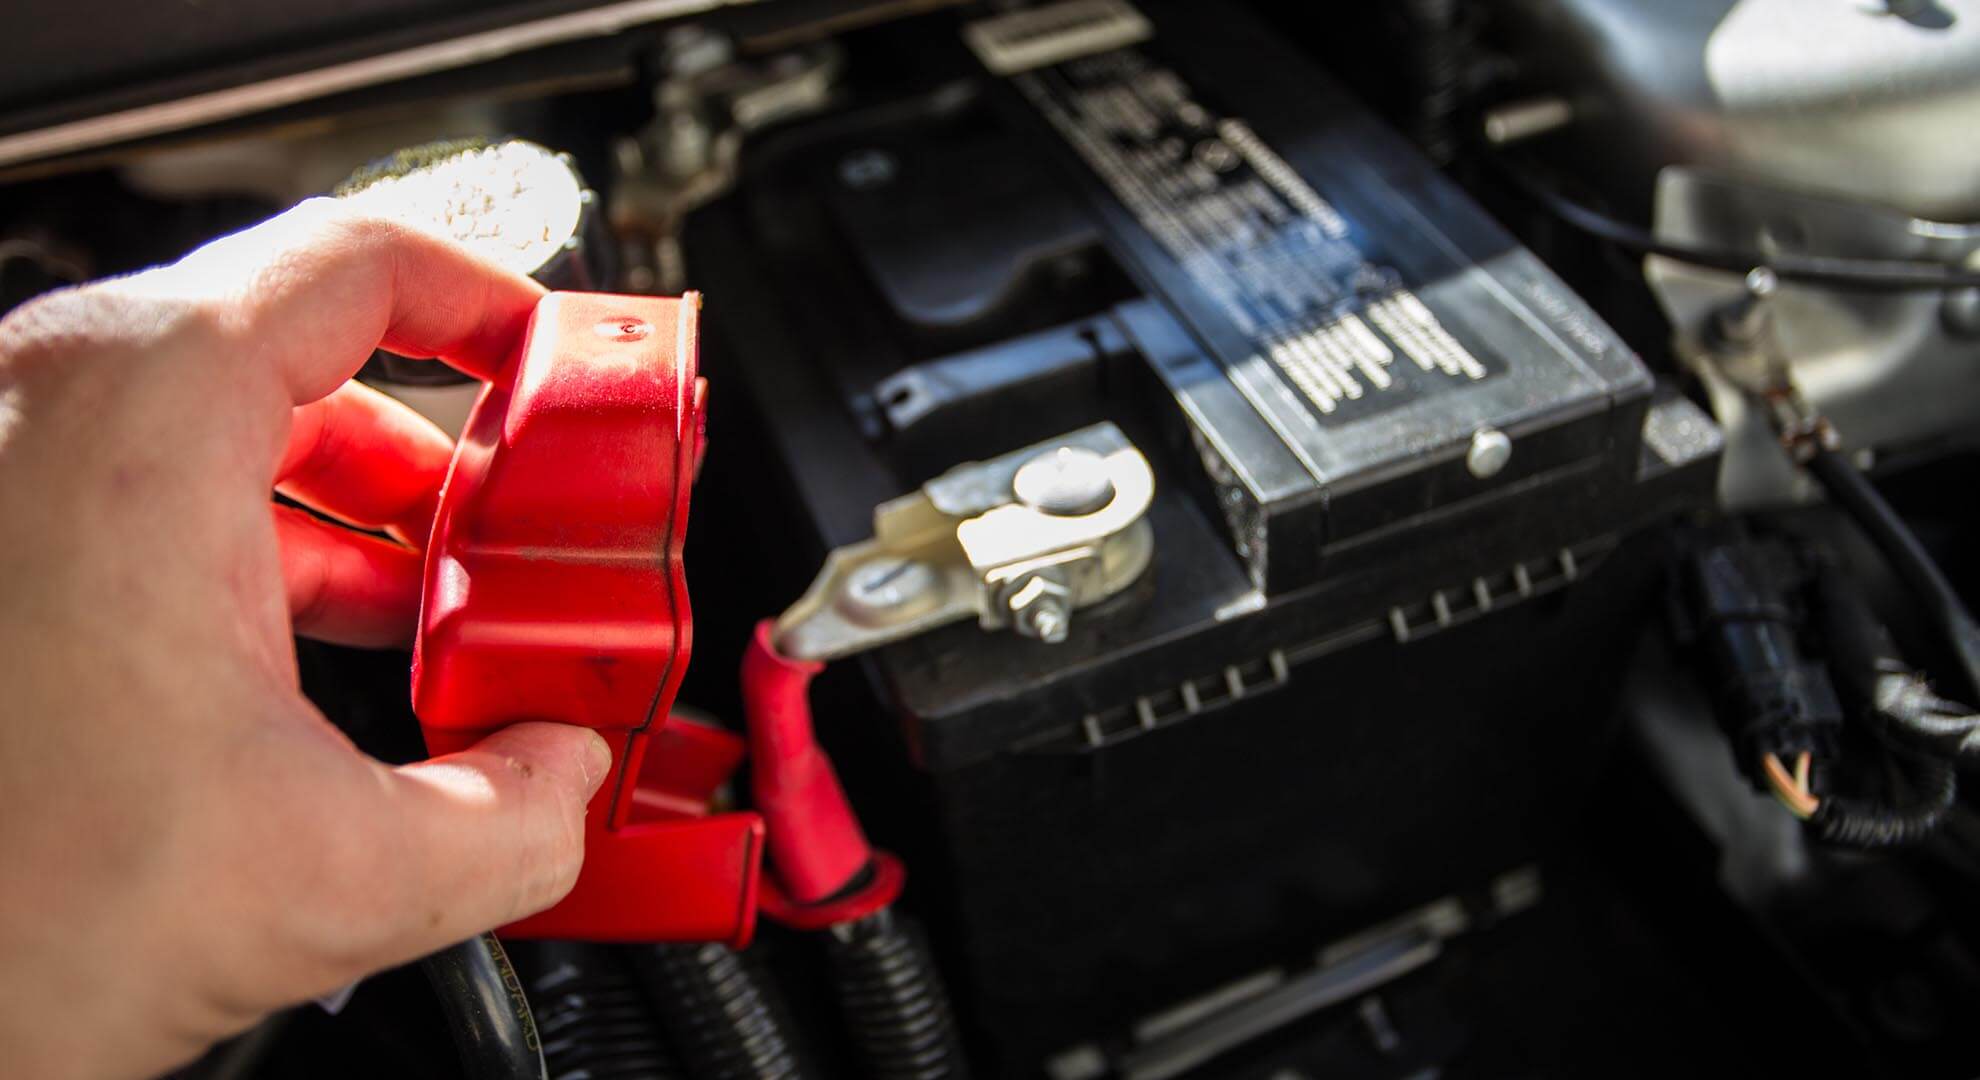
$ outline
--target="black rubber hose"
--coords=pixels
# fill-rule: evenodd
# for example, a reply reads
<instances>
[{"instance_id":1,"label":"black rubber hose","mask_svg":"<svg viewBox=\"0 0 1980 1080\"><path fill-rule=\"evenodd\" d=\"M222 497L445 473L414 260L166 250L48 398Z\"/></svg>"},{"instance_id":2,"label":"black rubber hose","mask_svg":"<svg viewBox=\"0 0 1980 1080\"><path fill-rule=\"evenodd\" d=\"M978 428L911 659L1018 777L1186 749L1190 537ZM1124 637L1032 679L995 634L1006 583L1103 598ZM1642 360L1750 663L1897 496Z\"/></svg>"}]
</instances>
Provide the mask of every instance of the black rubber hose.
<instances>
[{"instance_id":1,"label":"black rubber hose","mask_svg":"<svg viewBox=\"0 0 1980 1080\"><path fill-rule=\"evenodd\" d=\"M1672 242L1659 238L1651 232L1570 199L1508 161L1493 158L1513 186L1552 215L1580 231L1638 254L1655 255L1696 266L1742 274L1763 266L1773 272L1779 280L1846 290L1890 291L1964 289L1980 287L1980 272L1925 261L1761 252Z\"/></svg>"},{"instance_id":2,"label":"black rubber hose","mask_svg":"<svg viewBox=\"0 0 1980 1080\"><path fill-rule=\"evenodd\" d=\"M649 946L636 951L636 969L672 1043L695 1080L783 1080L811 1075L796 1046L788 1014L774 987L746 955L717 944Z\"/></svg>"},{"instance_id":3,"label":"black rubber hose","mask_svg":"<svg viewBox=\"0 0 1980 1080\"><path fill-rule=\"evenodd\" d=\"M547 1073L537 1031L521 981L499 941L490 932L432 954L422 961L422 968L438 996L466 1074L473 1080L546 1080Z\"/></svg>"},{"instance_id":4,"label":"black rubber hose","mask_svg":"<svg viewBox=\"0 0 1980 1080\"><path fill-rule=\"evenodd\" d=\"M969 1075L948 997L918 928L885 908L877 913L830 929L828 950L846 1019L864 1067L861 1075L880 1080L953 1080Z\"/></svg>"},{"instance_id":5,"label":"black rubber hose","mask_svg":"<svg viewBox=\"0 0 1980 1080\"><path fill-rule=\"evenodd\" d=\"M1899 761L1908 761L1912 798L1904 804L1892 805L1839 796L1825 796L1810 821L1821 840L1832 844L1865 849L1878 849L1915 844L1930 835L1940 826L1957 799L1957 784L1953 764L1937 758L1900 756Z\"/></svg>"},{"instance_id":6,"label":"black rubber hose","mask_svg":"<svg viewBox=\"0 0 1980 1080\"><path fill-rule=\"evenodd\" d=\"M1934 560L1912 532L1861 471L1838 452L1818 449L1806 467L1828 493L1829 498L1855 521L1882 554L1950 648L1960 665L1958 682L1967 701L1980 700L1980 628Z\"/></svg>"},{"instance_id":7,"label":"black rubber hose","mask_svg":"<svg viewBox=\"0 0 1980 1080\"><path fill-rule=\"evenodd\" d=\"M659 1019L635 981L627 948L586 943L557 941L524 943L517 951L536 1018L550 1080L685 1080L686 1074L663 1036Z\"/></svg>"}]
</instances>

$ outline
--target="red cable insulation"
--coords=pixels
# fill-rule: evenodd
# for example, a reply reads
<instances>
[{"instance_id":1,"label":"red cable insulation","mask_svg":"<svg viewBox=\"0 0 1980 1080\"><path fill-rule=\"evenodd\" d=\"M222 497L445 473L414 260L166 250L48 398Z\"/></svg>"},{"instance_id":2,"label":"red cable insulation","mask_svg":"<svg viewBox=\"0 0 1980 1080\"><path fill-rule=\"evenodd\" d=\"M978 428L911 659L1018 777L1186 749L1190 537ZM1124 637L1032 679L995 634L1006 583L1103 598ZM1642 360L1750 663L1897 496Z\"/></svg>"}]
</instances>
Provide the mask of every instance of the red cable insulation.
<instances>
[{"instance_id":1,"label":"red cable insulation","mask_svg":"<svg viewBox=\"0 0 1980 1080\"><path fill-rule=\"evenodd\" d=\"M741 677L750 751L750 772L756 807L767 823L769 861L784 892L798 905L817 904L844 891L874 864L874 853L847 799L832 764L817 743L808 698L809 684L824 664L787 658L774 647L774 621L759 622L743 661Z\"/></svg>"}]
</instances>

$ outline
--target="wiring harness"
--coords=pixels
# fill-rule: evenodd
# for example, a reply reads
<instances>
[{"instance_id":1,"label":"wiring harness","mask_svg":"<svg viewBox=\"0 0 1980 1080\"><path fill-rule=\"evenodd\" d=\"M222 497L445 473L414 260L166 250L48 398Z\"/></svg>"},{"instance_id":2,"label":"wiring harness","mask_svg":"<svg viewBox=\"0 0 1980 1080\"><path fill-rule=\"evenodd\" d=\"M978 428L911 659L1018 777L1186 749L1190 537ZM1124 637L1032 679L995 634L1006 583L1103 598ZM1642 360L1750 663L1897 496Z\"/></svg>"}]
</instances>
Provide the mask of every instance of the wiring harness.
<instances>
[{"instance_id":1,"label":"wiring harness","mask_svg":"<svg viewBox=\"0 0 1980 1080\"><path fill-rule=\"evenodd\" d=\"M1698 549L1690 555L1691 605L1721 685L1720 711L1739 745L1745 772L1829 843L1854 847L1884 847L1914 843L1935 832L1957 804L1956 764L1975 743L1980 717L1934 694L1921 676L1906 666L1873 609L1834 561L1736 536ZM1772 426L1783 450L1808 473L1880 553L1958 662L1954 682L1980 700L1980 628L1923 544L1856 465L1840 452L1840 440L1831 423L1802 395L1774 330L1772 304L1781 268L1757 264L1745 275L1746 295L1718 312L1697 340L1679 341L1693 362L1712 366L1747 395ZM1822 793L1824 765L1840 748L1822 734L1843 716L1860 717L1882 750L1887 796L1875 798ZM1813 645L1801 628L1811 620L1820 623Z\"/></svg>"},{"instance_id":2,"label":"wiring harness","mask_svg":"<svg viewBox=\"0 0 1980 1080\"><path fill-rule=\"evenodd\" d=\"M1957 780L1945 740L1971 738L1980 721L1929 692L1920 676L1903 665L1883 628L1854 585L1831 561L1783 538L1755 539L1741 533L1695 545L1685 559L1691 637L1714 675L1717 707L1743 771L1827 844L1857 848L1883 848L1917 843L1937 831L1957 801ZM1857 792L1838 792L1838 765L1853 756ZM1855 721L1859 744L1876 752L1845 754L1846 719Z\"/></svg>"}]
</instances>

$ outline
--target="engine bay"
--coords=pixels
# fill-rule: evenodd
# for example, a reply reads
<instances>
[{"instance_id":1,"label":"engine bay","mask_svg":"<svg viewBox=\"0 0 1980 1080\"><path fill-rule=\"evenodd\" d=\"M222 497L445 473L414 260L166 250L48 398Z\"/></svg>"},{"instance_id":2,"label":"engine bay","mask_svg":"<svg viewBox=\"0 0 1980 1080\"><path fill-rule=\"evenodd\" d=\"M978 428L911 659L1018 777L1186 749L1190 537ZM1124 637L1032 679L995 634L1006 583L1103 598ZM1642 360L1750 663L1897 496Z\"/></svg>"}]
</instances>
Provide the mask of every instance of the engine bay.
<instances>
[{"instance_id":1,"label":"engine bay","mask_svg":"<svg viewBox=\"0 0 1980 1080\"><path fill-rule=\"evenodd\" d=\"M418 657L296 640L304 691L359 747L387 761L412 761L526 716L572 718L611 739L621 777L587 827L587 875L566 905L484 940L464 967L409 966L277 1016L175 1075L192 1078L400 1076L1237 1078L1742 1074L1965 1076L1980 1066L1980 1037L1959 1018L1980 1001L1980 820L1961 781L1980 744L1980 649L1970 484L1980 417L1979 4L1762 0L1424 0L1355 7L1122 0L771 2L642 15L551 44L94 144L102 116L0 127L0 312L64 285L153 265L317 195L447 236L556 290L495 387L380 350L360 376L462 439L432 545ZM494 1018L461 1003L507 984L520 1009ZM518 1040L505 1072L472 1039ZM172 95L102 113L136 124Z\"/></svg>"}]
</instances>

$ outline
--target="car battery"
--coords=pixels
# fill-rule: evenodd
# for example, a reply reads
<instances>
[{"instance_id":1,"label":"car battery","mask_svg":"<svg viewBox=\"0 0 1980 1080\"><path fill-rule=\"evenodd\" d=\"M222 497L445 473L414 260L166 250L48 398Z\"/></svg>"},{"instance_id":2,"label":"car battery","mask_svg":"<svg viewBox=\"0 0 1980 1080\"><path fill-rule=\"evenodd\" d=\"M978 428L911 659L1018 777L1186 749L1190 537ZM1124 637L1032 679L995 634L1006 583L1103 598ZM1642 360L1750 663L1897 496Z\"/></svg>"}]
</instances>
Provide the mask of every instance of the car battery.
<instances>
[{"instance_id":1,"label":"car battery","mask_svg":"<svg viewBox=\"0 0 1980 1080\"><path fill-rule=\"evenodd\" d=\"M901 850L981 1049L1006 1072L1028 1075L1065 1046L1131 1032L1136 1018L1427 900L1477 887L1538 857L1552 826L1587 804L1589 776L1613 737L1612 691L1652 598L1655 523L1709 504L1721 438L1702 411L1660 387L1603 321L1454 185L1294 49L1224 5L1077 2L1000 13L938 13L849 41L891 58L885 83L852 86L840 111L749 147L734 193L692 218L684 241L692 282L709 295L705 367L717 395L706 484L753 492L697 519L702 544L756 544L765 564L722 588L776 611L796 597L826 551L869 536L875 506L948 469L1110 420L1149 457L1157 476L1151 568L1123 594L1078 612L1057 644L957 623L871 651L818 707L821 729L872 832ZM697 616L704 656L741 645L752 610Z\"/></svg>"}]
</instances>

